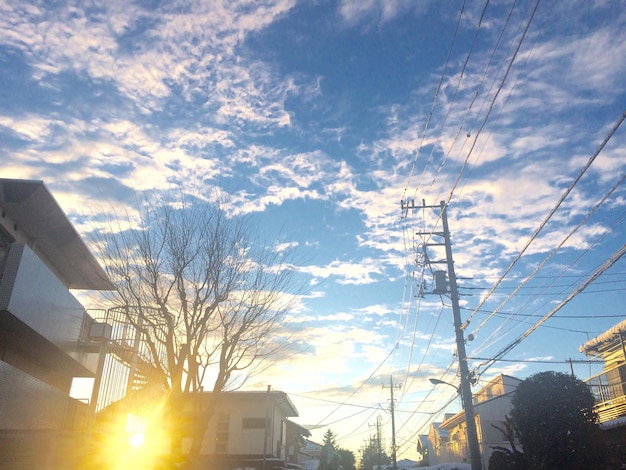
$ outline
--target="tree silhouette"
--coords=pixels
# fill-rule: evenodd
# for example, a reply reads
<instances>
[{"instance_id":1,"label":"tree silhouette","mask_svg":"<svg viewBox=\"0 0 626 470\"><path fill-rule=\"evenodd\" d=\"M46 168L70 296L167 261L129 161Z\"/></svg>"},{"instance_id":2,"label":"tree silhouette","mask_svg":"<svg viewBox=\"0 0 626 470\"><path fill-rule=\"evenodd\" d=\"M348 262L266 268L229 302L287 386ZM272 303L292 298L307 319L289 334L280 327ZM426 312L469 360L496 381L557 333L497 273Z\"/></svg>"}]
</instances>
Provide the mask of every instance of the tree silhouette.
<instances>
[{"instance_id":1,"label":"tree silhouette","mask_svg":"<svg viewBox=\"0 0 626 470\"><path fill-rule=\"evenodd\" d=\"M336 436L329 428L324 434L323 439L323 443L321 453L321 466L323 470L338 470L340 463L340 455L337 449Z\"/></svg>"},{"instance_id":2,"label":"tree silhouette","mask_svg":"<svg viewBox=\"0 0 626 470\"><path fill-rule=\"evenodd\" d=\"M178 421L178 428L186 427L192 438L189 461L199 454L202 440L220 392L238 389L251 375L260 373L283 348L290 335L282 321L300 292L294 286L289 254L257 239L250 219L230 216L217 204L208 202L205 198L185 195L181 189L179 198L164 197L160 202L149 201L140 208L132 220L129 216L111 221L106 229L100 228L95 236L95 248L117 290L110 304L126 312L125 322L133 327L142 340L143 371L151 371L146 381L163 389L171 405L165 410L163 420ZM200 400L191 400L194 407L192 429L178 410L184 393L192 397L205 390L214 392L208 405L200 405ZM176 429L176 422L169 427Z\"/></svg>"},{"instance_id":3,"label":"tree silhouette","mask_svg":"<svg viewBox=\"0 0 626 470\"><path fill-rule=\"evenodd\" d=\"M339 455L340 459L340 464L343 470L355 470L356 466L356 461L354 453L352 451L340 448L336 450Z\"/></svg>"},{"instance_id":4,"label":"tree silhouette","mask_svg":"<svg viewBox=\"0 0 626 470\"><path fill-rule=\"evenodd\" d=\"M573 470L598 468L602 463L604 456L600 429L597 424L599 420L593 409L594 397L585 383L570 375L551 371L536 373L520 383L512 400L511 423L522 446L527 468L535 470Z\"/></svg>"}]
</instances>

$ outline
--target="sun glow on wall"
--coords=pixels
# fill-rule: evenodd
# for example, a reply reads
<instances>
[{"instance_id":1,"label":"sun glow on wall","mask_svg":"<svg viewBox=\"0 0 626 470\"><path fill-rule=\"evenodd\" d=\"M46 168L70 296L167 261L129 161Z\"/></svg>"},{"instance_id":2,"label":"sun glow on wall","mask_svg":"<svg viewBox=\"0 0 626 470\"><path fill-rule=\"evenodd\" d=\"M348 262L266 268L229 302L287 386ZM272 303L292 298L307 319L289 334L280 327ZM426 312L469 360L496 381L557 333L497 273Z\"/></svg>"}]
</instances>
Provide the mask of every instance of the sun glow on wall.
<instances>
[{"instance_id":1,"label":"sun glow on wall","mask_svg":"<svg viewBox=\"0 0 626 470\"><path fill-rule=\"evenodd\" d=\"M136 470L140 468L151 468L163 459L167 455L169 448L169 436L163 432L163 427L158 424L163 422L162 407L159 403L146 415L141 415L130 413L121 413L111 420L101 434L103 438L99 454L94 456L94 463L112 470Z\"/></svg>"}]
</instances>

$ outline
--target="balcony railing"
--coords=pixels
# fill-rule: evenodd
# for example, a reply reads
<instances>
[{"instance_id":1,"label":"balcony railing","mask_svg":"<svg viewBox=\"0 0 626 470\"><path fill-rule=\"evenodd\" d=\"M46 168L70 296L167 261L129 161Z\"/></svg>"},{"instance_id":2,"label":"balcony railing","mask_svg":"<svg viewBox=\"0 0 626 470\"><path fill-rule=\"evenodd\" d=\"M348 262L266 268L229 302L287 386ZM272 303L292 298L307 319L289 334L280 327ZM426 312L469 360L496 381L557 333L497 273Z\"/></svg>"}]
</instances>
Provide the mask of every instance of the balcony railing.
<instances>
[{"instance_id":1,"label":"balcony railing","mask_svg":"<svg viewBox=\"0 0 626 470\"><path fill-rule=\"evenodd\" d=\"M99 367L101 382L97 395L96 412L101 410L123 398L127 398L132 391L143 391L146 398L149 386L163 384L159 366L155 363L165 364L166 360L164 344L164 325L158 311L152 308L141 308L128 306L105 309L88 309L87 313L97 324L108 325L109 332L101 350L101 363Z\"/></svg>"},{"instance_id":2,"label":"balcony railing","mask_svg":"<svg viewBox=\"0 0 626 470\"><path fill-rule=\"evenodd\" d=\"M593 376L585 380L595 398L596 403L594 408L598 415L600 424L626 415L626 381L622 378L626 372L626 366L620 364L620 366Z\"/></svg>"}]
</instances>

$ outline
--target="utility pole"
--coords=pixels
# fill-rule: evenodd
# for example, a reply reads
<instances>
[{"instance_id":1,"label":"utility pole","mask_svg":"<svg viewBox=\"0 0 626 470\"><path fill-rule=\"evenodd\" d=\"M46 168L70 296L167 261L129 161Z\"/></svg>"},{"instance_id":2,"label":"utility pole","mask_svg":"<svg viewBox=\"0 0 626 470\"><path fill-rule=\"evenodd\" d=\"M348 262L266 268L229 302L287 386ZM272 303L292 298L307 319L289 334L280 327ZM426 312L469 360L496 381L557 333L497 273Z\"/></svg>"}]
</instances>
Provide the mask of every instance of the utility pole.
<instances>
[{"instance_id":1,"label":"utility pole","mask_svg":"<svg viewBox=\"0 0 626 470\"><path fill-rule=\"evenodd\" d=\"M375 462L372 462L372 467L376 470L380 470L382 467L382 443L381 430L382 420L381 416L378 416L375 425L369 425L370 427L375 426L376 428L376 437L374 440L370 435L370 449L375 449Z\"/></svg>"},{"instance_id":2,"label":"utility pole","mask_svg":"<svg viewBox=\"0 0 626 470\"><path fill-rule=\"evenodd\" d=\"M427 260L429 264L445 263L448 269L449 291L445 284L445 273L441 271L435 272L436 282L434 293L441 294L449 293L451 301L460 373L460 385L459 390L465 415L467 437L470 456L471 470L482 470L482 460L476 426L471 386L471 378L467 361L464 336L460 313L459 298L451 246L450 234L448 225L446 205L445 201L441 201L439 206L426 206L424 201L422 206L415 206L414 201L401 201L401 208L405 217L409 210L423 208L439 208L442 222L442 232L418 233L418 235L428 235L439 236L443 238L443 243L429 243L424 246L445 246L446 259L438 261Z\"/></svg>"},{"instance_id":3,"label":"utility pole","mask_svg":"<svg viewBox=\"0 0 626 470\"><path fill-rule=\"evenodd\" d=\"M390 377L390 385L391 403L390 408L392 427L392 469L397 470L397 460L396 451L397 449L396 444L395 421L394 397L393 392L394 390L393 377ZM396 385L397 388L401 385Z\"/></svg>"},{"instance_id":4,"label":"utility pole","mask_svg":"<svg viewBox=\"0 0 626 470\"><path fill-rule=\"evenodd\" d=\"M377 455L376 459L377 465L377 470L380 470L382 466L381 457L382 450L381 439L381 417L379 416L377 417L376 426L376 449Z\"/></svg>"}]
</instances>

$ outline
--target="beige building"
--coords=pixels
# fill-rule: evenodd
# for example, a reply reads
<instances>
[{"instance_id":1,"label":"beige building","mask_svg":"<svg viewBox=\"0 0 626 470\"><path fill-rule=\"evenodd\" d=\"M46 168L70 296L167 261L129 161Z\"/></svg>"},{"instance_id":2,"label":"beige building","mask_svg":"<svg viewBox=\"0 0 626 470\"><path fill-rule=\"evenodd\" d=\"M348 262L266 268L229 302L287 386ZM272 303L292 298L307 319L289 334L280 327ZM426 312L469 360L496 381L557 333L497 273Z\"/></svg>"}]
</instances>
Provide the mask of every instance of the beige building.
<instances>
[{"instance_id":1,"label":"beige building","mask_svg":"<svg viewBox=\"0 0 626 470\"><path fill-rule=\"evenodd\" d=\"M598 336L581 345L580 351L590 357L604 361L603 372L585 380L589 386L596 400L595 410L598 414L600 426L605 432L606 442L618 452L617 458L621 461L626 461L626 451L622 450L626 441L626 319Z\"/></svg>"},{"instance_id":2,"label":"beige building","mask_svg":"<svg viewBox=\"0 0 626 470\"><path fill-rule=\"evenodd\" d=\"M486 385L473 395L474 408L478 438L482 457L482 467L487 469L489 460L495 446L511 448L502 433L495 426L503 428L505 417L511 409L511 398L521 380L510 376L501 374L494 378ZM429 432L430 446L430 464L454 462L469 462L469 454L465 421L465 413L462 411L453 415L446 415L444 421L440 423L433 423Z\"/></svg>"},{"instance_id":3,"label":"beige building","mask_svg":"<svg viewBox=\"0 0 626 470\"><path fill-rule=\"evenodd\" d=\"M200 454L200 460L205 463L207 469L269 469L277 467L285 468L289 467L300 468L307 457L303 451L305 444L304 438L310 436L309 431L287 418L299 416L297 410L287 394L281 391L242 391L221 393L203 439ZM200 393L200 406L206 408L212 397L211 392ZM189 446L190 442L183 442L183 449Z\"/></svg>"}]
</instances>

